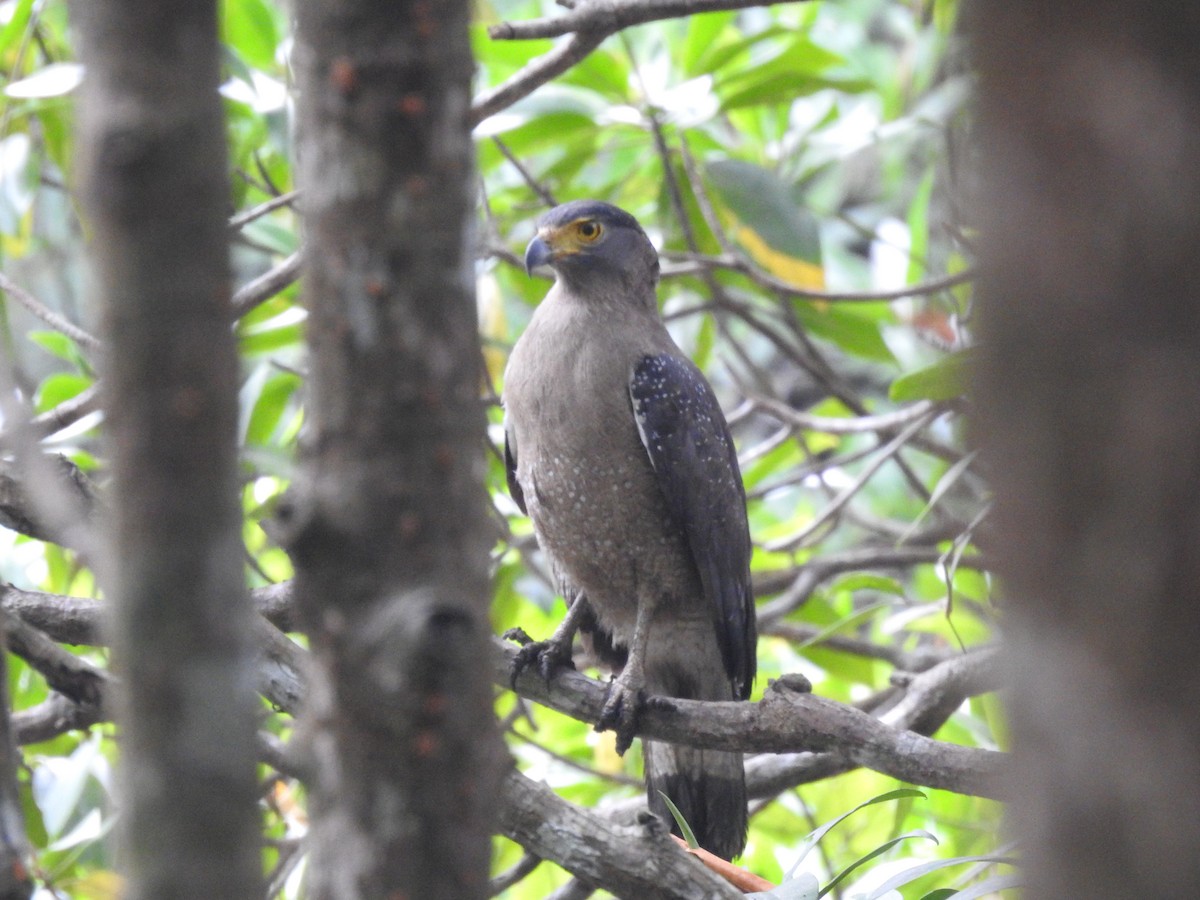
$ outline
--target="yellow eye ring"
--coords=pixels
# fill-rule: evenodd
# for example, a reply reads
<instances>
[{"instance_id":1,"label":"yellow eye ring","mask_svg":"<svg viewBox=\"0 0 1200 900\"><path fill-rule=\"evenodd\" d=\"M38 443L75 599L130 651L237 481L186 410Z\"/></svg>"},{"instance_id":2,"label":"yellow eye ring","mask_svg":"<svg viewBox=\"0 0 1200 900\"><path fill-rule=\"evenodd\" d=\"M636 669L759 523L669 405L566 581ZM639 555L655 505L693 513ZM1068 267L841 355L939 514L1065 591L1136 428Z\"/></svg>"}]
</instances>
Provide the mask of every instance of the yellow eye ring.
<instances>
[{"instance_id":1,"label":"yellow eye ring","mask_svg":"<svg viewBox=\"0 0 1200 900\"><path fill-rule=\"evenodd\" d=\"M577 223L575 228L576 232L580 239L586 242L594 242L601 236L603 229L601 225L594 220L586 219Z\"/></svg>"}]
</instances>

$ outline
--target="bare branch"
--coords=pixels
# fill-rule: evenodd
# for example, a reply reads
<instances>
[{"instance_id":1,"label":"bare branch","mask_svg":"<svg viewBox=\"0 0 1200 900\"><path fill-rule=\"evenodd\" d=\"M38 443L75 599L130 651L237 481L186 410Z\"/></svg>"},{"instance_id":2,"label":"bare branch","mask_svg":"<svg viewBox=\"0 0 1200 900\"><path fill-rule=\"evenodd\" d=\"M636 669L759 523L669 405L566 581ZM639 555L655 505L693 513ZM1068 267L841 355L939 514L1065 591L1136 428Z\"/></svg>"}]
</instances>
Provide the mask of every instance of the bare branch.
<instances>
[{"instance_id":1,"label":"bare branch","mask_svg":"<svg viewBox=\"0 0 1200 900\"><path fill-rule=\"evenodd\" d=\"M854 708L792 689L781 678L759 703L724 703L652 698L639 717L638 733L644 737L706 748L776 753L800 751L834 751L856 765L866 767L910 783L994 798L1001 796L1000 778L1004 754L940 742L908 731L899 731ZM595 723L599 719L606 693L605 686L576 672L565 671L546 684L536 673L526 672L517 678L518 693L579 720ZM509 684L510 662L516 650L497 641L502 650L493 661L493 680L499 685Z\"/></svg>"},{"instance_id":2,"label":"bare branch","mask_svg":"<svg viewBox=\"0 0 1200 900\"><path fill-rule=\"evenodd\" d=\"M48 326L68 337L81 347L94 351L100 349L100 341L94 336L47 307L0 271L0 289Z\"/></svg>"},{"instance_id":3,"label":"bare branch","mask_svg":"<svg viewBox=\"0 0 1200 900\"><path fill-rule=\"evenodd\" d=\"M71 731L85 729L97 723L109 720L109 716L98 706L87 706L79 704L60 694L52 693L46 700L34 707L13 713L12 718L15 737L18 744L25 745L49 740Z\"/></svg>"},{"instance_id":4,"label":"bare branch","mask_svg":"<svg viewBox=\"0 0 1200 900\"><path fill-rule=\"evenodd\" d=\"M94 383L75 396L32 418L29 423L29 429L35 438L44 439L64 429L90 414L100 409L99 394L99 385Z\"/></svg>"},{"instance_id":5,"label":"bare branch","mask_svg":"<svg viewBox=\"0 0 1200 900\"><path fill-rule=\"evenodd\" d=\"M81 706L95 706L103 708L107 702L112 679L110 674L61 647L43 632L6 609L0 615L0 621L6 634L9 649L42 675L51 688Z\"/></svg>"},{"instance_id":6,"label":"bare branch","mask_svg":"<svg viewBox=\"0 0 1200 900\"><path fill-rule=\"evenodd\" d=\"M743 273L760 286L777 294L795 299L843 303L869 303L886 302L938 293L974 281L978 273L972 268L904 287L872 291L830 291L798 288L765 272L739 253L724 253L718 256L682 251L664 251L663 258L672 264L663 267L662 278L694 275L707 270L721 269Z\"/></svg>"},{"instance_id":7,"label":"bare branch","mask_svg":"<svg viewBox=\"0 0 1200 900\"><path fill-rule=\"evenodd\" d=\"M968 697L999 689L1002 683L998 654L990 648L954 657L915 677L908 684L905 697L880 718L894 729L904 729L921 734L933 734ZM768 797L803 784L842 774L858 767L857 763L839 752L763 755L749 759L746 766L748 790L752 797Z\"/></svg>"},{"instance_id":8,"label":"bare branch","mask_svg":"<svg viewBox=\"0 0 1200 900\"><path fill-rule=\"evenodd\" d=\"M910 440L931 423L937 414L937 410L931 410L910 424L879 450L875 457L858 475L852 483L845 488L816 516L798 532L769 542L764 546L772 552L796 550L805 540L838 514L886 462L896 456Z\"/></svg>"},{"instance_id":9,"label":"bare branch","mask_svg":"<svg viewBox=\"0 0 1200 900\"><path fill-rule=\"evenodd\" d=\"M601 886L622 897L636 897L651 900L733 900L742 894L716 877L670 840L666 826L648 813L639 827L627 829L558 797L548 788L513 770L502 784L500 831L534 855L553 860L588 884Z\"/></svg>"},{"instance_id":10,"label":"bare branch","mask_svg":"<svg viewBox=\"0 0 1200 900\"><path fill-rule=\"evenodd\" d=\"M609 33L580 32L575 34L552 49L523 67L506 81L496 87L477 95L473 101L469 121L472 126L510 106L527 96L537 88L566 71L584 59L608 37Z\"/></svg>"},{"instance_id":11,"label":"bare branch","mask_svg":"<svg viewBox=\"0 0 1200 900\"><path fill-rule=\"evenodd\" d=\"M0 583L0 607L41 631L52 640L71 644L100 646L106 641L102 631L103 605L99 600L26 591ZM279 710L291 713L298 711L304 691L305 650L260 616L254 620L255 641L260 653L256 670L257 690ZM252 592L252 597L260 608L280 622L289 622L291 613L279 610L284 597L290 598L290 582Z\"/></svg>"},{"instance_id":12,"label":"bare branch","mask_svg":"<svg viewBox=\"0 0 1200 900\"><path fill-rule=\"evenodd\" d=\"M298 280L302 269L302 251L297 251L287 257L269 270L241 287L232 295L231 302L232 314L235 319L243 316L250 311L273 297Z\"/></svg>"},{"instance_id":13,"label":"bare branch","mask_svg":"<svg viewBox=\"0 0 1200 900\"><path fill-rule=\"evenodd\" d=\"M606 36L628 27L665 19L684 17L701 13L769 6L799 0L591 0L578 6L567 14L513 23L504 22L489 28L489 36L495 40L522 40L557 37L574 32L603 32Z\"/></svg>"},{"instance_id":14,"label":"bare branch","mask_svg":"<svg viewBox=\"0 0 1200 900\"><path fill-rule=\"evenodd\" d=\"M851 434L867 432L890 431L922 418L934 409L934 404L927 400L919 401L901 409L886 413L845 418L816 416L797 410L778 400L767 397L756 396L749 398L753 405L779 420L803 429L832 434Z\"/></svg>"},{"instance_id":15,"label":"bare branch","mask_svg":"<svg viewBox=\"0 0 1200 900\"><path fill-rule=\"evenodd\" d=\"M292 205L300 195L301 190L293 190L272 198L250 209L244 211L230 218L228 224L231 231L239 230L249 223L282 207Z\"/></svg>"}]
</instances>

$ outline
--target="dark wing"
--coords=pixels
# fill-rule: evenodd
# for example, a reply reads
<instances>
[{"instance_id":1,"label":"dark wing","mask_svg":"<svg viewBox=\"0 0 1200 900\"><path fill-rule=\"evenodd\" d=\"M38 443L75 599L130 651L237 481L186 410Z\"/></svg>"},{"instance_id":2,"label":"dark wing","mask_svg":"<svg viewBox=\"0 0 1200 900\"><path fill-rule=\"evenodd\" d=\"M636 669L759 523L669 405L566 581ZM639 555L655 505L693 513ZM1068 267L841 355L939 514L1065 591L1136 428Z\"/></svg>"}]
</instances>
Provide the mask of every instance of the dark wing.
<instances>
[{"instance_id":1,"label":"dark wing","mask_svg":"<svg viewBox=\"0 0 1200 900\"><path fill-rule=\"evenodd\" d=\"M672 516L684 531L707 598L711 603L723 660L737 699L748 698L756 668L756 620L750 578L751 545L746 515L745 496L735 450L727 424L711 388L698 368L686 359L663 354L643 357L633 370L629 388L639 432Z\"/></svg>"},{"instance_id":2,"label":"dark wing","mask_svg":"<svg viewBox=\"0 0 1200 900\"><path fill-rule=\"evenodd\" d=\"M504 458L506 474L506 479L510 494L523 514L528 514L523 491L517 478L517 468L515 448L515 442L511 437L507 426L505 432Z\"/></svg>"}]
</instances>

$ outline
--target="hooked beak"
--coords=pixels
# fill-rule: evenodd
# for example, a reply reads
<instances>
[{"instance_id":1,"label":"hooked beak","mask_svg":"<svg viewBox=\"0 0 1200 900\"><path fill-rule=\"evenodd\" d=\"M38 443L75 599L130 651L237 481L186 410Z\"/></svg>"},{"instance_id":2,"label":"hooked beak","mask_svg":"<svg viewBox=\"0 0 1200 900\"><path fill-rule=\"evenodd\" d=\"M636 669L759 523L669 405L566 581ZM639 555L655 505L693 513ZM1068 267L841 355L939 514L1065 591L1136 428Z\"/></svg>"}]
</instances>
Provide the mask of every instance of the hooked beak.
<instances>
[{"instance_id":1,"label":"hooked beak","mask_svg":"<svg viewBox=\"0 0 1200 900\"><path fill-rule=\"evenodd\" d=\"M555 252L539 233L530 243L527 248L524 259L524 263L528 276L535 268L552 261L555 256Z\"/></svg>"}]
</instances>

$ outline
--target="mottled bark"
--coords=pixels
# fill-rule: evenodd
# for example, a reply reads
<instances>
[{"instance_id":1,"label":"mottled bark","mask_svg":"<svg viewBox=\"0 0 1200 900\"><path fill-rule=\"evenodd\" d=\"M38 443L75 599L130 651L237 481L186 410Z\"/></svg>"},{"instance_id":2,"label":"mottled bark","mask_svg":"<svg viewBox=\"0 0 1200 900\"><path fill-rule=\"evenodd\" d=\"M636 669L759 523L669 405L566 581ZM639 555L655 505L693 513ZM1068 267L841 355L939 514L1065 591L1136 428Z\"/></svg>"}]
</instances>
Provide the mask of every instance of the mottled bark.
<instances>
[{"instance_id":1,"label":"mottled bark","mask_svg":"<svg viewBox=\"0 0 1200 900\"><path fill-rule=\"evenodd\" d=\"M468 2L315 0L298 5L297 65L301 81L300 172L305 195L310 349L309 427L302 472L283 531L297 565L296 596L317 664L309 700L313 835L309 892L319 899L393 896L467 898L485 896L501 759L491 710L486 617L488 590L480 365L468 225L472 216L472 149L467 121L472 63L467 36Z\"/></svg>"},{"instance_id":2,"label":"mottled bark","mask_svg":"<svg viewBox=\"0 0 1200 900\"><path fill-rule=\"evenodd\" d=\"M85 0L73 8L87 74L82 101L81 167L84 204L91 242L93 299L102 314L108 448L111 456L111 516L106 528L108 554L99 564L112 607L114 666L121 683L120 846L128 898L261 897L258 818L256 810L252 622L243 582L235 439L238 364L230 324L226 210L229 197L219 83L216 1L212 0Z\"/></svg>"},{"instance_id":3,"label":"mottled bark","mask_svg":"<svg viewBox=\"0 0 1200 900\"><path fill-rule=\"evenodd\" d=\"M1011 824L1022 841L1031 898L1200 897L1200 653L1200 284L1200 17L1194 4L993 0L975 3L971 27L981 73L981 148L986 182L978 208L983 231L982 334L985 361L977 392L998 500L994 544L1005 580L1014 677L1011 702L1016 758Z\"/></svg>"}]
</instances>

